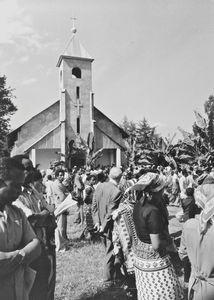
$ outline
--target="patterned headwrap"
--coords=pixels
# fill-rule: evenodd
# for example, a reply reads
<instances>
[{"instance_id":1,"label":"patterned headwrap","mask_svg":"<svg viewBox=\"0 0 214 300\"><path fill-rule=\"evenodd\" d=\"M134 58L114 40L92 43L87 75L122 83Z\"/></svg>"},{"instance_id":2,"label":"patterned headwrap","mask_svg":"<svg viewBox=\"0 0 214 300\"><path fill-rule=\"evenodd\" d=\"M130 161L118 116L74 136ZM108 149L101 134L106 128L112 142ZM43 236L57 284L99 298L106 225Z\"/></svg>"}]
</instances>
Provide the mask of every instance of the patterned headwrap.
<instances>
[{"instance_id":1,"label":"patterned headwrap","mask_svg":"<svg viewBox=\"0 0 214 300\"><path fill-rule=\"evenodd\" d=\"M153 192L157 192L163 189L164 188L166 183L165 180L156 173L148 172L140 177L137 183L133 185L131 189L133 190L144 191L146 188L150 190L149 191Z\"/></svg>"},{"instance_id":2,"label":"patterned headwrap","mask_svg":"<svg viewBox=\"0 0 214 300\"><path fill-rule=\"evenodd\" d=\"M197 205L202 208L202 212L201 212L199 220L200 224L200 230L202 234L206 229L209 220L213 218L214 214L214 178L210 176L207 176L202 185L198 186L194 193L195 200Z\"/></svg>"}]
</instances>

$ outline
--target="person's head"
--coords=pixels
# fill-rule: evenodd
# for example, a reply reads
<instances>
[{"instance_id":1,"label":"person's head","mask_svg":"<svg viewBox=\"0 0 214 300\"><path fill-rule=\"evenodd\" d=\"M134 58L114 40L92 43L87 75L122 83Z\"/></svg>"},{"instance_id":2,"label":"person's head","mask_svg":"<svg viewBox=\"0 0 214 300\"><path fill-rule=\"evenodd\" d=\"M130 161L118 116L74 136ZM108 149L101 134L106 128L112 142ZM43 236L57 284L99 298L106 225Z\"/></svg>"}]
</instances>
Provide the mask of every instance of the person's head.
<instances>
[{"instance_id":1,"label":"person's head","mask_svg":"<svg viewBox=\"0 0 214 300\"><path fill-rule=\"evenodd\" d=\"M103 182L106 180L106 175L102 172L98 172L97 175L97 181L102 183Z\"/></svg>"},{"instance_id":2,"label":"person's head","mask_svg":"<svg viewBox=\"0 0 214 300\"><path fill-rule=\"evenodd\" d=\"M162 167L161 165L157 167L157 169L158 173L162 173L164 169L163 166Z\"/></svg>"},{"instance_id":3,"label":"person's head","mask_svg":"<svg viewBox=\"0 0 214 300\"><path fill-rule=\"evenodd\" d=\"M162 198L165 186L165 182L163 178L158 174L156 173L148 172L140 177L137 183L134 184L131 189L137 191L139 194L139 192L143 192L144 196L143 198L146 200L150 200L148 199L155 201L157 204Z\"/></svg>"},{"instance_id":4,"label":"person's head","mask_svg":"<svg viewBox=\"0 0 214 300\"><path fill-rule=\"evenodd\" d=\"M92 175L89 175L87 179L88 179L88 181L89 185L93 185L92 186L96 184L97 178L98 177L94 174L90 174Z\"/></svg>"},{"instance_id":5,"label":"person's head","mask_svg":"<svg viewBox=\"0 0 214 300\"><path fill-rule=\"evenodd\" d=\"M119 183L122 176L122 172L120 168L116 167L114 167L110 169L109 178L111 181L116 181L114 182Z\"/></svg>"},{"instance_id":6,"label":"person's head","mask_svg":"<svg viewBox=\"0 0 214 300\"><path fill-rule=\"evenodd\" d=\"M46 172L43 168L40 172L43 178L46 176Z\"/></svg>"},{"instance_id":7,"label":"person's head","mask_svg":"<svg viewBox=\"0 0 214 300\"><path fill-rule=\"evenodd\" d=\"M183 169L182 171L182 175L185 177L189 176L188 175L188 173L186 169Z\"/></svg>"},{"instance_id":8,"label":"person's head","mask_svg":"<svg viewBox=\"0 0 214 300\"><path fill-rule=\"evenodd\" d=\"M201 185L200 185L195 189L194 196L195 202L198 207L202 209L199 220L201 234L205 233L207 229L209 224L210 224L214 225L214 200L213 196L214 182L214 178L211 176L207 176Z\"/></svg>"},{"instance_id":9,"label":"person's head","mask_svg":"<svg viewBox=\"0 0 214 300\"><path fill-rule=\"evenodd\" d=\"M214 168L212 167L209 175L213 177L214 177Z\"/></svg>"},{"instance_id":10,"label":"person's head","mask_svg":"<svg viewBox=\"0 0 214 300\"><path fill-rule=\"evenodd\" d=\"M77 172L76 173L81 176L83 173L82 168L77 169Z\"/></svg>"},{"instance_id":11,"label":"person's head","mask_svg":"<svg viewBox=\"0 0 214 300\"><path fill-rule=\"evenodd\" d=\"M191 172L192 173L194 169L193 168L191 165L189 168L190 173Z\"/></svg>"},{"instance_id":12,"label":"person's head","mask_svg":"<svg viewBox=\"0 0 214 300\"><path fill-rule=\"evenodd\" d=\"M43 182L43 178L41 172L38 170L34 170L33 174L32 175L32 182L34 186L38 192L43 193L44 189Z\"/></svg>"},{"instance_id":13,"label":"person's head","mask_svg":"<svg viewBox=\"0 0 214 300\"><path fill-rule=\"evenodd\" d=\"M60 182L62 182L64 179L64 170L60 169L57 169L55 173L55 178Z\"/></svg>"},{"instance_id":14,"label":"person's head","mask_svg":"<svg viewBox=\"0 0 214 300\"><path fill-rule=\"evenodd\" d=\"M11 204L12 202L16 200L21 193L21 186L23 185L25 176L24 173L24 168L22 164L11 158L7 157L3 157L1 158L0 159L0 206L2 207L7 204Z\"/></svg>"},{"instance_id":15,"label":"person's head","mask_svg":"<svg viewBox=\"0 0 214 300\"><path fill-rule=\"evenodd\" d=\"M47 176L47 180L52 180L52 176L50 174L48 175Z\"/></svg>"},{"instance_id":16,"label":"person's head","mask_svg":"<svg viewBox=\"0 0 214 300\"><path fill-rule=\"evenodd\" d=\"M128 180L132 179L132 172L130 171L129 170L126 174L126 179Z\"/></svg>"},{"instance_id":17,"label":"person's head","mask_svg":"<svg viewBox=\"0 0 214 300\"><path fill-rule=\"evenodd\" d=\"M186 194L189 198L190 197L194 195L194 188L190 187L189 186L186 190Z\"/></svg>"},{"instance_id":18,"label":"person's head","mask_svg":"<svg viewBox=\"0 0 214 300\"><path fill-rule=\"evenodd\" d=\"M34 169L32 161L29 158L29 157L23 154L19 155L18 155L11 157L15 160L23 165L24 169L25 179L24 183L25 185L31 183L33 180L33 174L35 169Z\"/></svg>"},{"instance_id":19,"label":"person's head","mask_svg":"<svg viewBox=\"0 0 214 300\"><path fill-rule=\"evenodd\" d=\"M32 178L32 179L34 182L37 181L43 182L41 181L43 180L41 172L38 170L34 170Z\"/></svg>"},{"instance_id":20,"label":"person's head","mask_svg":"<svg viewBox=\"0 0 214 300\"><path fill-rule=\"evenodd\" d=\"M195 171L195 173L198 169L198 165L194 165L193 167L193 171Z\"/></svg>"},{"instance_id":21,"label":"person's head","mask_svg":"<svg viewBox=\"0 0 214 300\"><path fill-rule=\"evenodd\" d=\"M72 174L75 174L77 171L77 166L73 166L72 171L71 170Z\"/></svg>"}]
</instances>

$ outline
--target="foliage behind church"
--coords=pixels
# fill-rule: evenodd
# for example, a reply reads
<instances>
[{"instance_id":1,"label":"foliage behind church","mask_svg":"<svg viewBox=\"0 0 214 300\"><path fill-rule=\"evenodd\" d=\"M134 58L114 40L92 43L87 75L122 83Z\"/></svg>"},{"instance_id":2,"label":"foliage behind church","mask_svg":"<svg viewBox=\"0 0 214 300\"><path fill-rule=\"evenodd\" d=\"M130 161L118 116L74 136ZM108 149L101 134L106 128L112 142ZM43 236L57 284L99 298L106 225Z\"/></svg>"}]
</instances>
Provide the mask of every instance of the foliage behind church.
<instances>
[{"instance_id":1,"label":"foliage behind church","mask_svg":"<svg viewBox=\"0 0 214 300\"><path fill-rule=\"evenodd\" d=\"M6 144L7 138L7 134L9 133L10 127L10 119L11 117L17 110L16 106L14 105L12 101L13 101L15 97L13 94L13 89L10 89L12 88L6 86L6 76L1 76L0 79L0 156L8 155L9 153L8 149L7 148L7 142Z\"/></svg>"}]
</instances>

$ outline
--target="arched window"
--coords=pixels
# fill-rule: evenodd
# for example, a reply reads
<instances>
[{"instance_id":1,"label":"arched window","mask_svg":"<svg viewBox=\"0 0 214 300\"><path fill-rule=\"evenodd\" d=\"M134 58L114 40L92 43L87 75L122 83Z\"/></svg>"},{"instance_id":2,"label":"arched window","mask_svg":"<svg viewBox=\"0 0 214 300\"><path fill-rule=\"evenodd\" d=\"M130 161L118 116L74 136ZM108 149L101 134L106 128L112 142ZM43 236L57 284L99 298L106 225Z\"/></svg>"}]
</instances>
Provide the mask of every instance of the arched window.
<instances>
[{"instance_id":1,"label":"arched window","mask_svg":"<svg viewBox=\"0 0 214 300\"><path fill-rule=\"evenodd\" d=\"M76 67L72 69L72 77L75 78L81 78L81 69L77 67Z\"/></svg>"}]
</instances>

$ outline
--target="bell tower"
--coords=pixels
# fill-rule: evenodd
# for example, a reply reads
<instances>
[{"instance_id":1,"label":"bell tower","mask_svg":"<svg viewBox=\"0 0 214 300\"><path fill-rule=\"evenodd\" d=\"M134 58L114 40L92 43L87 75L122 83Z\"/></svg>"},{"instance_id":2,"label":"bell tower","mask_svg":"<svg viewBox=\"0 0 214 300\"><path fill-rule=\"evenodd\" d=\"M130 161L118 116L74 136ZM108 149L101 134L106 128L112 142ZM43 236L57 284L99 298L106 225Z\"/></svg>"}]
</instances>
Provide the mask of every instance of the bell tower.
<instances>
[{"instance_id":1,"label":"bell tower","mask_svg":"<svg viewBox=\"0 0 214 300\"><path fill-rule=\"evenodd\" d=\"M59 58L57 65L59 69L60 106L61 137L61 152L66 155L66 150L67 144L72 141L72 143L76 144L80 143L87 144L89 134L94 132L93 123L93 103L92 80L92 64L93 60L80 42L77 36L77 31L74 25L71 31L72 35L63 54Z\"/></svg>"}]
</instances>

